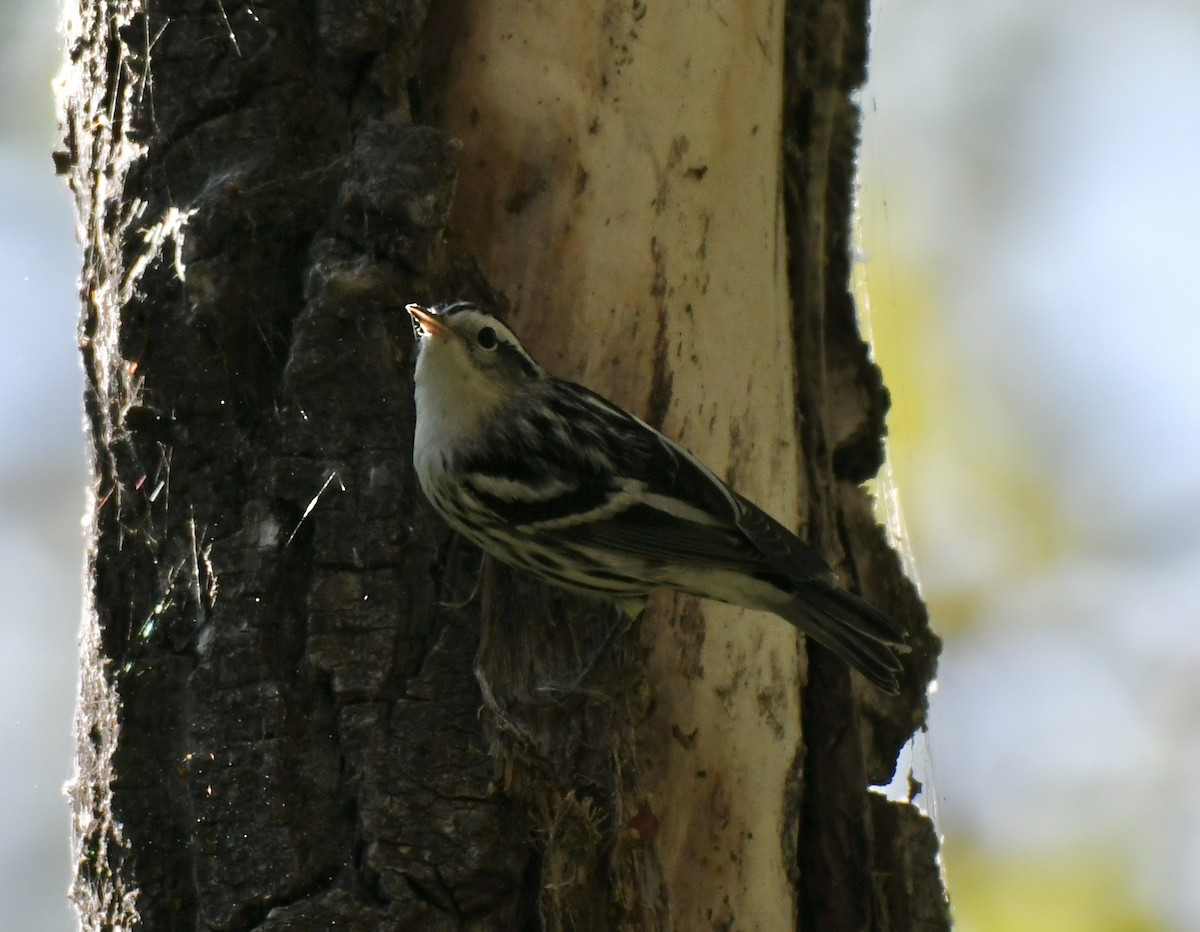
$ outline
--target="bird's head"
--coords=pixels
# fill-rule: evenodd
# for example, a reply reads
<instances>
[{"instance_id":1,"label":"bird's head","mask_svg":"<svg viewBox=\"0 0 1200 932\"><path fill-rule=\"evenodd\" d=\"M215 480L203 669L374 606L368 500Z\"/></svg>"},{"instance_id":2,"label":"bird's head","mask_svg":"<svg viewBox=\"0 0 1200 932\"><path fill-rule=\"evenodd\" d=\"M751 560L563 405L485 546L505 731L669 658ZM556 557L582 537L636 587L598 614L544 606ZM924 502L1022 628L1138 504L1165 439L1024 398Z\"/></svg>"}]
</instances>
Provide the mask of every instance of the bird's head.
<instances>
[{"instance_id":1,"label":"bird's head","mask_svg":"<svg viewBox=\"0 0 1200 932\"><path fill-rule=\"evenodd\" d=\"M511 330L494 315L477 304L459 300L426 308L413 304L407 305L419 343L415 377L419 410L426 408L441 419L475 419L486 415L532 382L540 380L545 373L526 351Z\"/></svg>"}]
</instances>

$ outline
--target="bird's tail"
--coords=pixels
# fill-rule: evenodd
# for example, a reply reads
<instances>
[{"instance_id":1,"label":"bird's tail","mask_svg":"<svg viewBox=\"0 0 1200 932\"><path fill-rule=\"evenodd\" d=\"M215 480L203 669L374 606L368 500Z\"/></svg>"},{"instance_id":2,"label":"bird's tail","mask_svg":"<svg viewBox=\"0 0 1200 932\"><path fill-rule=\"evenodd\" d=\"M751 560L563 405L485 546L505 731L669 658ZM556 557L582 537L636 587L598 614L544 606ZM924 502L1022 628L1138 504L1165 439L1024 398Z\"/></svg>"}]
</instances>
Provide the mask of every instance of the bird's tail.
<instances>
[{"instance_id":1,"label":"bird's tail","mask_svg":"<svg viewBox=\"0 0 1200 932\"><path fill-rule=\"evenodd\" d=\"M847 591L831 583L810 581L787 603L775 611L861 673L881 690L894 695L899 691L897 674L903 669L896 653L908 650L904 643L904 633L894 620Z\"/></svg>"}]
</instances>

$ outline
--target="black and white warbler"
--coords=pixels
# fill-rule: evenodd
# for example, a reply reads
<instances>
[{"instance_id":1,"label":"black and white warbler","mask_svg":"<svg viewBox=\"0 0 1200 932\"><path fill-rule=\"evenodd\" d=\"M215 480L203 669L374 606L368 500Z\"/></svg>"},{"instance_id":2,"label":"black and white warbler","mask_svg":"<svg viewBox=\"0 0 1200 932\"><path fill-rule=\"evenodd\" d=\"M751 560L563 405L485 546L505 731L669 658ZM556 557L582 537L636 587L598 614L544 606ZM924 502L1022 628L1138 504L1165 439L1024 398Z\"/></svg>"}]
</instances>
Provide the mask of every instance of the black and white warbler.
<instances>
[{"instance_id":1,"label":"black and white warbler","mask_svg":"<svg viewBox=\"0 0 1200 932\"><path fill-rule=\"evenodd\" d=\"M896 692L903 633L893 620L835 584L832 571L819 554L763 511L733 491L682 448L646 424L582 386L550 375L531 358L511 330L479 305L460 301L430 308L407 305L419 344L415 373L416 420L414 463L423 491L452 527L497 559L563 588L640 607L650 592L661 587L775 613L855 667L883 691Z\"/></svg>"}]
</instances>

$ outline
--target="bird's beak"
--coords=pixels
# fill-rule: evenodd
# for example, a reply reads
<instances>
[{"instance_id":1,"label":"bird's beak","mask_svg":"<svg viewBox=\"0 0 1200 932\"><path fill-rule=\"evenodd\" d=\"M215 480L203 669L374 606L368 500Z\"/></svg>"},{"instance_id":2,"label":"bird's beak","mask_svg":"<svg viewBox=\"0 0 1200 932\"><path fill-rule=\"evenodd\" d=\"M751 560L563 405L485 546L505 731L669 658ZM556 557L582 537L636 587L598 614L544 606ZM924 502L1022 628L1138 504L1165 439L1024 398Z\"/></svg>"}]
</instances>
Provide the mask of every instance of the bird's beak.
<instances>
[{"instance_id":1,"label":"bird's beak","mask_svg":"<svg viewBox=\"0 0 1200 932\"><path fill-rule=\"evenodd\" d=\"M453 332L435 315L431 311L416 304L407 304L406 309L414 322L414 333L419 327L420 335L437 339L444 339L454 336Z\"/></svg>"}]
</instances>

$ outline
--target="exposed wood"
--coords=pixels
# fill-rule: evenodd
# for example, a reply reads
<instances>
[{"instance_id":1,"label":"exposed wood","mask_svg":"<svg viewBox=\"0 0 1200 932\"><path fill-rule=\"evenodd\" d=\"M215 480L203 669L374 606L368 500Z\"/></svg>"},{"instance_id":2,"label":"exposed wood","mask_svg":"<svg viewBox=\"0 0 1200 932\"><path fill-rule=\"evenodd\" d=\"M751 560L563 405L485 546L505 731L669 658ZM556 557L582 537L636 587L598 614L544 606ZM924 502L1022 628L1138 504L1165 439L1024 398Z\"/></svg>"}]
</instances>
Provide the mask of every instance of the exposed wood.
<instances>
[{"instance_id":1,"label":"exposed wood","mask_svg":"<svg viewBox=\"0 0 1200 932\"><path fill-rule=\"evenodd\" d=\"M452 222L493 283L514 300L516 325L543 362L613 398L677 438L745 493L794 525L798 502L791 324L781 204L783 6L774 0L735 4L608 5L585 17L575 7L478 0L466 5L450 40L438 122L471 153L464 161ZM608 764L619 769L617 813L655 815L654 878L661 870L670 917L678 928L784 928L794 925L796 809L785 804L799 781L801 664L794 630L780 620L724 606L666 599L643 620L645 717L631 722L634 742ZM505 666L487 671L492 679L511 679ZM637 884L630 897L644 902L649 891Z\"/></svg>"}]
</instances>

